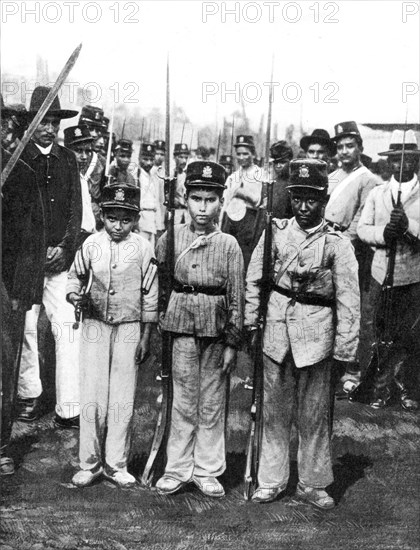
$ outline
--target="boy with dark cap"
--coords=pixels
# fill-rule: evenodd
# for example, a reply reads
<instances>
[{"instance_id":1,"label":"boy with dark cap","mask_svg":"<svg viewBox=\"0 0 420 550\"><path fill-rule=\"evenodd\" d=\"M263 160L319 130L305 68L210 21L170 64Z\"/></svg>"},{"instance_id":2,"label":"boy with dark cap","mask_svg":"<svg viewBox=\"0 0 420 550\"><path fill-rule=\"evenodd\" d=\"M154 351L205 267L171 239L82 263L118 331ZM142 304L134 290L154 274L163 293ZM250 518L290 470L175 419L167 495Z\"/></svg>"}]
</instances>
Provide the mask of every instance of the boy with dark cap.
<instances>
[{"instance_id":1,"label":"boy with dark cap","mask_svg":"<svg viewBox=\"0 0 420 550\"><path fill-rule=\"evenodd\" d=\"M175 225L175 268L173 288L163 320L162 329L173 334L172 366L173 388L173 399L171 423L167 447L167 462L164 476L158 480L156 487L160 494L172 494L191 481L206 495L214 497L223 497L224 489L217 479L226 469L225 445L225 407L227 375L234 366L237 350L240 346L243 312L243 257L237 241L231 236L220 232L216 222L222 205L225 176L224 167L209 161L197 161L188 165L186 175L186 191L185 198L192 223ZM160 264L165 265L167 238L166 232L157 243L157 256Z\"/></svg>"},{"instance_id":2,"label":"boy with dark cap","mask_svg":"<svg viewBox=\"0 0 420 550\"><path fill-rule=\"evenodd\" d=\"M129 168L133 151L133 141L126 139L120 139L117 143L115 150L115 157L110 166L109 173L113 182L124 183L131 185L136 186L136 181L133 175L130 173Z\"/></svg>"},{"instance_id":3,"label":"boy with dark cap","mask_svg":"<svg viewBox=\"0 0 420 550\"><path fill-rule=\"evenodd\" d=\"M157 280L153 280L148 289L144 287L153 253L151 245L140 236L131 232L138 220L139 206L139 188L122 184L112 184L104 188L102 196L101 213L104 229L88 238L83 245L81 253L85 271L91 271L92 281L87 312L82 327L80 358L80 471L73 476L72 483L79 487L85 487L102 475L124 488L135 483L135 478L126 471L130 440L130 431L137 377L137 361L141 361L148 351L151 323L157 322ZM82 282L77 275L78 266L74 262L68 275L67 300L76 307L82 305L86 298L81 295ZM104 435L106 426L108 431L104 442ZM100 453L104 443L104 456Z\"/></svg>"},{"instance_id":4,"label":"boy with dark cap","mask_svg":"<svg viewBox=\"0 0 420 550\"><path fill-rule=\"evenodd\" d=\"M290 201L290 197L287 189L289 177L289 164L293 157L293 151L289 144L286 141L282 140L271 145L270 150L270 156L272 160L275 177L273 191L273 217L281 219L286 218L291 218L292 216Z\"/></svg>"},{"instance_id":5,"label":"boy with dark cap","mask_svg":"<svg viewBox=\"0 0 420 550\"><path fill-rule=\"evenodd\" d=\"M294 216L291 220L273 220L272 229L273 286L269 300L263 339L264 375L264 406L262 443L258 474L258 487L251 500L259 503L273 501L287 486L289 475L289 442L293 417L296 413L299 438L298 465L299 474L298 496L321 509L334 507L334 502L324 489L333 482L330 439L331 435L330 415L331 385L331 371L334 361L345 365L355 360L358 342L359 322L359 292L356 261L350 241L327 226L323 217L327 194L328 177L326 162L299 159L290 162L290 181L289 188ZM252 255L246 278L245 324L251 333L251 342L257 327L263 261L264 233Z\"/></svg>"},{"instance_id":6,"label":"boy with dark cap","mask_svg":"<svg viewBox=\"0 0 420 550\"><path fill-rule=\"evenodd\" d=\"M190 222L185 199L185 188L186 168L191 151L186 143L176 143L174 146L174 150L173 154L175 162L175 172L174 177L176 178L175 201L175 224L186 223Z\"/></svg>"},{"instance_id":7,"label":"boy with dark cap","mask_svg":"<svg viewBox=\"0 0 420 550\"><path fill-rule=\"evenodd\" d=\"M154 169L155 146L151 143L143 142L141 145L139 158L140 162L140 167L137 173L139 183L141 200L140 205L140 211L139 230L140 234L151 243L153 248L155 245L155 239L157 228L157 203L159 194L158 179L157 173Z\"/></svg>"}]
</instances>

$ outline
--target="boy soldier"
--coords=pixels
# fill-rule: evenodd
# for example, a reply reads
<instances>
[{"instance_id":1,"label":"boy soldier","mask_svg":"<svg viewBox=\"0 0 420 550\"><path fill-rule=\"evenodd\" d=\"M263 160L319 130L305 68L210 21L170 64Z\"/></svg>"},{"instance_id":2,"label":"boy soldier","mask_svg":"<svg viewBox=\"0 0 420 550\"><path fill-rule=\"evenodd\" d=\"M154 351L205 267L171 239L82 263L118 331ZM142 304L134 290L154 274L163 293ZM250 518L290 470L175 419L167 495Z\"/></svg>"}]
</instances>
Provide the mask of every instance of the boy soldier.
<instances>
[{"instance_id":1,"label":"boy soldier","mask_svg":"<svg viewBox=\"0 0 420 550\"><path fill-rule=\"evenodd\" d=\"M186 168L190 153L188 145L184 143L176 143L174 146L174 150L173 154L175 162L175 176L176 180L175 199L175 224L185 223L189 223L190 219L187 211L187 207L185 197L185 188Z\"/></svg>"},{"instance_id":2,"label":"boy soldier","mask_svg":"<svg viewBox=\"0 0 420 550\"><path fill-rule=\"evenodd\" d=\"M328 180L326 162L298 159L290 163L290 189L293 219L273 220L272 256L274 277L272 290L269 300L263 339L264 375L264 407L262 444L258 475L258 487L251 500L259 503L273 501L287 486L289 475L289 442L293 417L296 413L299 438L298 465L299 474L298 496L321 509L334 507L334 502L324 489L333 482L330 440L330 383L333 360L344 365L355 361L358 342L359 320L359 292L356 261L350 240L328 227L323 219ZM263 259L264 235L253 253L246 280L245 324L252 333L257 326Z\"/></svg>"},{"instance_id":3,"label":"boy soldier","mask_svg":"<svg viewBox=\"0 0 420 550\"><path fill-rule=\"evenodd\" d=\"M85 487L102 475L121 486L130 486L136 479L126 471L137 376L137 361L141 362L148 350L151 324L157 322L157 280L152 281L150 288L143 288L153 254L151 246L146 240L131 231L138 221L139 203L139 188L121 184L113 184L104 188L102 196L101 213L104 229L88 238L83 245L81 254L85 270L92 271L92 283L89 300L89 305L83 325L83 335L80 353L80 398L81 404L80 427L80 471L74 475L72 481L76 486ZM68 275L67 300L75 306L82 305L85 299L81 293L82 282L77 275L78 267L74 262ZM101 453L106 426L107 432L103 458Z\"/></svg>"},{"instance_id":4,"label":"boy soldier","mask_svg":"<svg viewBox=\"0 0 420 550\"><path fill-rule=\"evenodd\" d=\"M219 160L219 164L223 166L225 168L226 174L228 177L232 174L234 166L233 157L230 155L221 155Z\"/></svg>"},{"instance_id":5,"label":"boy soldier","mask_svg":"<svg viewBox=\"0 0 420 550\"><path fill-rule=\"evenodd\" d=\"M389 248L396 245L395 265L393 277L393 287L388 291L390 295L392 327L382 327L384 312L379 309L373 319L366 316L362 317L362 330L372 334L373 323L377 323L377 330L390 330L393 344L392 351L384 361L374 381L374 395L370 405L376 409L384 408L390 401L394 389L398 391L402 408L409 411L418 410L418 391L420 348L420 202L418 173L420 153L414 132L410 129L406 132L403 157L403 132L398 130L393 132L389 150L379 154L387 157L392 176L390 181L372 190L369 194L357 228L359 237L366 243L374 248L372 271L371 290L369 300L372 310L380 303L380 297L389 261ZM401 204L397 204L399 188L401 192Z\"/></svg>"},{"instance_id":6,"label":"boy soldier","mask_svg":"<svg viewBox=\"0 0 420 550\"><path fill-rule=\"evenodd\" d=\"M165 495L174 493L191 480L205 496L220 497L224 496L224 489L217 479L226 469L225 447L225 407L227 375L234 366L237 350L240 344L243 318L243 257L237 241L217 228L216 221L220 212L225 180L225 171L223 167L210 161L197 161L188 165L186 175L186 191L185 198L192 223L175 226L175 268L173 288L163 320L162 329L173 334L172 366L173 388L172 418L167 446L167 462L164 475L156 484L158 492ZM160 264L164 264L166 256L167 236L166 232L157 243L157 256Z\"/></svg>"},{"instance_id":7,"label":"boy soldier","mask_svg":"<svg viewBox=\"0 0 420 550\"><path fill-rule=\"evenodd\" d=\"M140 158L140 167L137 174L140 190L140 214L139 229L140 235L149 241L153 248L155 245L155 237L157 229L157 203L159 190L157 186L157 177L156 173L153 169L154 165L155 147L153 144L144 142L141 145L139 160Z\"/></svg>"},{"instance_id":8,"label":"boy soldier","mask_svg":"<svg viewBox=\"0 0 420 550\"><path fill-rule=\"evenodd\" d=\"M133 151L133 141L126 139L120 139L117 143L115 150L115 158L110 166L109 173L105 176L111 176L113 182L122 183L126 183L129 185L137 186L134 176L130 173L129 168Z\"/></svg>"},{"instance_id":9,"label":"boy soldier","mask_svg":"<svg viewBox=\"0 0 420 550\"><path fill-rule=\"evenodd\" d=\"M292 216L289 193L287 189L289 176L289 164L293 157L293 151L289 144L286 141L282 140L271 145L270 150L270 156L272 160L273 169L275 176L273 191L273 205L272 207L273 217L281 219L286 218L291 218Z\"/></svg>"}]
</instances>

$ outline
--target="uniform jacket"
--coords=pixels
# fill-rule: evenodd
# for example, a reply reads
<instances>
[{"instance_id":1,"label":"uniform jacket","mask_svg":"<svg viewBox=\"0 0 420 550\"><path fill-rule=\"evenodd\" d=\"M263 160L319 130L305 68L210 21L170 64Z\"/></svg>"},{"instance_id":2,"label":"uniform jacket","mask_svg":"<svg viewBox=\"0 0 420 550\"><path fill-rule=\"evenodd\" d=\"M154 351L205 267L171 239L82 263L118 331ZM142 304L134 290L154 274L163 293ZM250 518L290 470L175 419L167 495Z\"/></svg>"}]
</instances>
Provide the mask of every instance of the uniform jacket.
<instances>
[{"instance_id":1,"label":"uniform jacket","mask_svg":"<svg viewBox=\"0 0 420 550\"><path fill-rule=\"evenodd\" d=\"M21 157L35 172L37 183L41 193L46 223L46 246L61 246L66 254L66 262L65 269L67 270L73 260L81 227L82 211L81 189L77 162L74 153L68 149L53 143L50 153L46 156L42 153L32 140L24 150Z\"/></svg>"},{"instance_id":2,"label":"uniform jacket","mask_svg":"<svg viewBox=\"0 0 420 550\"><path fill-rule=\"evenodd\" d=\"M154 234L156 233L156 223L157 201L158 190L156 186L156 182L151 169L149 173L140 167L139 172L140 198L140 210L139 229L142 231Z\"/></svg>"},{"instance_id":3,"label":"uniform jacket","mask_svg":"<svg viewBox=\"0 0 420 550\"><path fill-rule=\"evenodd\" d=\"M391 212L393 207L391 187L393 179L391 181L375 188L368 195L358 226L357 231L361 240L375 247L375 251L372 266L372 275L381 285L384 280L388 263L388 251L383 237L384 229L390 219ZM394 273L394 286L400 286L420 282L420 192L418 176L415 176L411 182L404 183L410 190L406 197L402 199L402 205L409 220L408 230L403 240L397 244L396 265Z\"/></svg>"},{"instance_id":4,"label":"uniform jacket","mask_svg":"<svg viewBox=\"0 0 420 550\"><path fill-rule=\"evenodd\" d=\"M274 267L274 280L277 280L279 270L286 268L277 284L284 289L295 290L299 287L302 292L335 300L335 308L295 303L289 298L273 290L270 295L263 341L263 352L276 362L281 363L289 350L292 352L296 366L300 368L312 365L332 355L337 359L343 361L355 361L359 334L360 302L358 279L358 266L350 240L339 233L333 232L324 223L312 234L304 232L293 218L289 220L273 220L273 235L272 260ZM246 278L245 325L256 325L258 318L260 283L262 274L264 239L263 234L252 256ZM305 243L314 238L318 238L307 247Z\"/></svg>"},{"instance_id":5,"label":"uniform jacket","mask_svg":"<svg viewBox=\"0 0 420 550\"><path fill-rule=\"evenodd\" d=\"M20 159L12 171L2 189L2 278L10 298L19 299L26 309L30 309L34 303L41 303L44 277L44 266L46 254L45 231L45 218L41 191L35 176L35 172L24 162ZM2 168L6 165L11 155L6 151L2 149Z\"/></svg>"},{"instance_id":6,"label":"uniform jacket","mask_svg":"<svg viewBox=\"0 0 420 550\"><path fill-rule=\"evenodd\" d=\"M240 168L229 176L226 181L226 189L224 195L225 202L223 208L222 215L232 200L243 202L247 208L254 208L260 205L262 193L263 169L254 164L245 170Z\"/></svg>"},{"instance_id":7,"label":"uniform jacket","mask_svg":"<svg viewBox=\"0 0 420 550\"><path fill-rule=\"evenodd\" d=\"M339 224L345 228L344 234L352 240L357 239L357 225L368 194L378 184L378 180L366 167L362 166L357 169L358 173L353 172L349 175L341 169L336 170L329 175L329 185L328 192L330 199L326 207L325 214L326 220ZM352 178L348 185L345 185L337 197L331 196L335 189L343 181Z\"/></svg>"},{"instance_id":8,"label":"uniform jacket","mask_svg":"<svg viewBox=\"0 0 420 550\"><path fill-rule=\"evenodd\" d=\"M157 313L158 282L156 276L150 290L146 295L141 292L143 278L151 259L154 255L150 243L137 234L130 233L126 239L118 243L113 241L104 229L87 238L83 244L83 255L86 265L93 271L93 279L90 294L90 306L88 316L112 324L137 321L148 322L157 322L158 312ZM66 294L73 292L79 293L83 283L77 277L73 264L68 275Z\"/></svg>"},{"instance_id":9,"label":"uniform jacket","mask_svg":"<svg viewBox=\"0 0 420 550\"><path fill-rule=\"evenodd\" d=\"M239 346L243 320L244 287L243 276L243 255L235 238L217 230L206 236L201 236L195 246L181 257L182 254L198 237L189 224L175 225L175 280L184 285L225 288L226 295L208 295L201 293L193 293L189 294L172 291L164 318L163 329L167 331L204 337L218 337L225 333L227 343L235 347ZM157 257L160 265L165 268L167 233L164 233L157 243Z\"/></svg>"}]
</instances>

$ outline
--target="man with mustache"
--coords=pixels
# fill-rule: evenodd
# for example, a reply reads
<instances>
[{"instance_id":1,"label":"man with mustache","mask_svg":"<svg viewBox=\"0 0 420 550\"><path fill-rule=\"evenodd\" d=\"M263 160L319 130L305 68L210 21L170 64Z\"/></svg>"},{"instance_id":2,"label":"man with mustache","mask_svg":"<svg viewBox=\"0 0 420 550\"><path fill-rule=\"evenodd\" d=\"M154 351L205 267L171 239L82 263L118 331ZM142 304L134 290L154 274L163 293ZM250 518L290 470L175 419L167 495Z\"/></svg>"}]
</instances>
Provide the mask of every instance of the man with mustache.
<instances>
[{"instance_id":1,"label":"man with mustache","mask_svg":"<svg viewBox=\"0 0 420 550\"><path fill-rule=\"evenodd\" d=\"M34 170L36 179L40 189L46 221L45 234L45 268L41 275L40 291L31 310L27 312L18 387L19 406L18 421L33 422L38 418L37 403L42 391L39 367L37 335L37 324L41 303L45 306L46 313L51 323L56 345L56 408L55 425L60 428L78 428L79 420L79 332L72 329L74 318L74 309L66 300L67 271L73 259L80 234L82 213L81 190L78 167L74 153L56 143L61 120L77 116L77 111L61 109L60 101L56 98L36 129L31 140L20 157ZM32 94L28 116L34 118L49 92L49 87L38 86Z\"/></svg>"}]
</instances>

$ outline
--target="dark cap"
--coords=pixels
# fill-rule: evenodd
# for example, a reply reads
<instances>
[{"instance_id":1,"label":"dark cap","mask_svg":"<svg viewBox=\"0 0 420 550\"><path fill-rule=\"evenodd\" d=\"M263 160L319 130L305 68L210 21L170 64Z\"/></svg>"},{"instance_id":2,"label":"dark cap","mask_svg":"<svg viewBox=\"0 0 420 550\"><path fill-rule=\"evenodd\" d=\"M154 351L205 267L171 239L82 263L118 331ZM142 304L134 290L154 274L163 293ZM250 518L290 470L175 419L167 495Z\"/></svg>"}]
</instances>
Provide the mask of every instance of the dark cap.
<instances>
[{"instance_id":1,"label":"dark cap","mask_svg":"<svg viewBox=\"0 0 420 550\"><path fill-rule=\"evenodd\" d=\"M270 150L270 154L271 158L275 161L282 161L287 162L293 158L293 151L289 144L286 141L282 140L271 145Z\"/></svg>"},{"instance_id":2,"label":"dark cap","mask_svg":"<svg viewBox=\"0 0 420 550\"><path fill-rule=\"evenodd\" d=\"M103 116L102 120L101 125L104 131L108 131L109 124L110 120L108 117L104 116Z\"/></svg>"},{"instance_id":3,"label":"dark cap","mask_svg":"<svg viewBox=\"0 0 420 550\"><path fill-rule=\"evenodd\" d=\"M176 143L174 146L174 150L173 154L175 155L184 154L190 155L190 151L188 145L184 143Z\"/></svg>"},{"instance_id":4,"label":"dark cap","mask_svg":"<svg viewBox=\"0 0 420 550\"><path fill-rule=\"evenodd\" d=\"M163 150L165 153L166 151L166 144L164 140L155 140L154 142L155 150Z\"/></svg>"},{"instance_id":5,"label":"dark cap","mask_svg":"<svg viewBox=\"0 0 420 550\"><path fill-rule=\"evenodd\" d=\"M138 187L124 183L113 183L104 187L101 194L101 208L122 208L138 212L140 211L140 191Z\"/></svg>"},{"instance_id":6,"label":"dark cap","mask_svg":"<svg viewBox=\"0 0 420 550\"><path fill-rule=\"evenodd\" d=\"M335 142L344 137L357 137L358 141L362 141L362 138L358 128L356 122L352 121L343 122L338 124L334 126L335 136L331 139Z\"/></svg>"},{"instance_id":7,"label":"dark cap","mask_svg":"<svg viewBox=\"0 0 420 550\"><path fill-rule=\"evenodd\" d=\"M330 137L329 133L323 129L315 129L311 135L307 135L302 137L300 141L300 147L306 152L308 148L311 144L316 143L321 145L325 145L328 149L330 156L334 156L336 153L336 146L334 142Z\"/></svg>"},{"instance_id":8,"label":"dark cap","mask_svg":"<svg viewBox=\"0 0 420 550\"><path fill-rule=\"evenodd\" d=\"M142 144L141 142L140 156L143 157L154 157L155 153L155 145L151 143L143 142Z\"/></svg>"},{"instance_id":9,"label":"dark cap","mask_svg":"<svg viewBox=\"0 0 420 550\"><path fill-rule=\"evenodd\" d=\"M221 155L218 163L224 166L233 166L233 157L230 155Z\"/></svg>"},{"instance_id":10,"label":"dark cap","mask_svg":"<svg viewBox=\"0 0 420 550\"><path fill-rule=\"evenodd\" d=\"M327 163L314 159L295 159L290 162L289 167L290 174L289 183L287 187L290 191L305 189L318 191L323 194L327 194L328 184L328 180Z\"/></svg>"},{"instance_id":11,"label":"dark cap","mask_svg":"<svg viewBox=\"0 0 420 550\"><path fill-rule=\"evenodd\" d=\"M41 107L44 101L47 97L51 89L51 88L44 86L39 86L34 89L31 97L29 110L28 111L28 115L31 119L37 114ZM72 110L61 109L60 101L56 95L53 101L45 116L52 116L61 119L65 119L72 118L78 114L78 111Z\"/></svg>"},{"instance_id":12,"label":"dark cap","mask_svg":"<svg viewBox=\"0 0 420 550\"><path fill-rule=\"evenodd\" d=\"M240 147L247 147L251 149L255 150L255 146L253 136L249 135L237 135L236 138L236 142L234 145L235 148Z\"/></svg>"},{"instance_id":13,"label":"dark cap","mask_svg":"<svg viewBox=\"0 0 420 550\"><path fill-rule=\"evenodd\" d=\"M126 139L119 139L116 145L116 151L123 151L127 152L131 154L133 151L133 144L132 140Z\"/></svg>"},{"instance_id":14,"label":"dark cap","mask_svg":"<svg viewBox=\"0 0 420 550\"><path fill-rule=\"evenodd\" d=\"M186 174L185 186L189 187L193 186L210 187L214 188L225 189L226 172L223 166L217 163L210 161L194 161L187 165Z\"/></svg>"},{"instance_id":15,"label":"dark cap","mask_svg":"<svg viewBox=\"0 0 420 550\"><path fill-rule=\"evenodd\" d=\"M103 128L103 120L104 112L102 108L94 106L89 105L82 107L79 119L79 124L84 123L89 126L92 126L98 128Z\"/></svg>"},{"instance_id":16,"label":"dark cap","mask_svg":"<svg viewBox=\"0 0 420 550\"><path fill-rule=\"evenodd\" d=\"M82 143L91 143L95 140L90 134L89 128L85 125L80 125L76 126L69 127L64 130L64 147L70 147L77 144Z\"/></svg>"}]
</instances>

